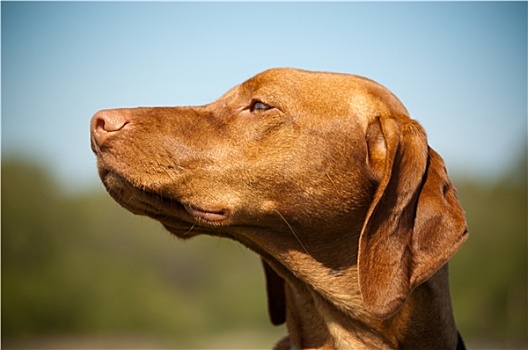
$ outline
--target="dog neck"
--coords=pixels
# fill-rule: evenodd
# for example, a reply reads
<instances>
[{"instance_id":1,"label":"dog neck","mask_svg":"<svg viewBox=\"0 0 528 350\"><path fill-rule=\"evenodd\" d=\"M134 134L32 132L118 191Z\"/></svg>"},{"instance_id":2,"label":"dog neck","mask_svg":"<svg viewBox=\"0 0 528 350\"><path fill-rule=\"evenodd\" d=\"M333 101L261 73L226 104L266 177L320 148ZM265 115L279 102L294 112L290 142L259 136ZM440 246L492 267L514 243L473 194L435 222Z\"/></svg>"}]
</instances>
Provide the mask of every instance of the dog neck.
<instances>
[{"instance_id":1,"label":"dog neck","mask_svg":"<svg viewBox=\"0 0 528 350\"><path fill-rule=\"evenodd\" d=\"M305 283L289 279L286 285L286 318L289 337L278 344L276 349L373 349L432 348L455 349L457 345L457 333L452 314L448 282L448 268L446 264L427 281L415 289L397 313L386 319L380 320L369 314L362 305L359 296L347 300L357 300L353 305L342 305L338 297L310 289ZM349 291L358 289L351 286Z\"/></svg>"}]
</instances>

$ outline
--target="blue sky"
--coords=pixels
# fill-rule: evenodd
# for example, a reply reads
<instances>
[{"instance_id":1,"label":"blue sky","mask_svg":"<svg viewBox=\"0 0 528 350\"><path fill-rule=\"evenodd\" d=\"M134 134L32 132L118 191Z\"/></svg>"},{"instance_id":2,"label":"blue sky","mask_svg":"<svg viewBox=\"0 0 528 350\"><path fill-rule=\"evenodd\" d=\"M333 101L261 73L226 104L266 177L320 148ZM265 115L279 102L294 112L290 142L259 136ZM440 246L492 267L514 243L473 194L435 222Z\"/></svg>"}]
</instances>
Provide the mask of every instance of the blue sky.
<instances>
[{"instance_id":1,"label":"blue sky","mask_svg":"<svg viewBox=\"0 0 528 350\"><path fill-rule=\"evenodd\" d=\"M108 2L1 2L2 54L2 156L25 154L48 165L71 188L99 187L94 157L89 148L89 119L98 109L117 107L191 105L208 103L223 94L226 90L265 69L280 66L358 74L374 79L391 89L403 102L413 117L427 129L430 144L445 158L450 173L481 177L492 177L519 160L526 145L527 123L527 3L467 2L403 2L272 3Z\"/></svg>"}]
</instances>

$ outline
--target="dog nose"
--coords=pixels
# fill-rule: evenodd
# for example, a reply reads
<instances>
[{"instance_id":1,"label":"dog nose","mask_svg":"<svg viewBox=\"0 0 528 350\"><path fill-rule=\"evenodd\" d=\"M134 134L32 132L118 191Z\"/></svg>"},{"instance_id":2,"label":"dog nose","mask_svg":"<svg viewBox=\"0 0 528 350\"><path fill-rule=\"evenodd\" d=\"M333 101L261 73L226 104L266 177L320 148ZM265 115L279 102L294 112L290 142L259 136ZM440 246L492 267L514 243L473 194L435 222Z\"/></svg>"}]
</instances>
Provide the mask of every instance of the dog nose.
<instances>
[{"instance_id":1,"label":"dog nose","mask_svg":"<svg viewBox=\"0 0 528 350\"><path fill-rule=\"evenodd\" d=\"M125 110L101 110L94 115L91 120L91 135L92 141L99 146L103 145L105 141L111 136L122 130L129 122L128 115Z\"/></svg>"}]
</instances>

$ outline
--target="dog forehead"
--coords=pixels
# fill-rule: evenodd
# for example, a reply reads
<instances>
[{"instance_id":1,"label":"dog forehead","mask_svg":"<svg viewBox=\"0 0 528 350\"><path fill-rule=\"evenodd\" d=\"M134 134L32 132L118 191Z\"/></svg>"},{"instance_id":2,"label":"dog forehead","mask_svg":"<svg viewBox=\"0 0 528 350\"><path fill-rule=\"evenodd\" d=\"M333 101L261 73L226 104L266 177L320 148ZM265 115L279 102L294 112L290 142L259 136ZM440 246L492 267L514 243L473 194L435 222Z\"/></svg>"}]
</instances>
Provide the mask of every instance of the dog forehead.
<instances>
[{"instance_id":1,"label":"dog forehead","mask_svg":"<svg viewBox=\"0 0 528 350\"><path fill-rule=\"evenodd\" d=\"M377 117L408 116L408 111L396 96L381 84L367 78L350 74L308 71L290 68L273 68L258 74L241 84L239 88L245 94L274 96L284 102L306 107L315 113L320 114L331 112L343 115L354 115L366 128L369 123Z\"/></svg>"},{"instance_id":2,"label":"dog forehead","mask_svg":"<svg viewBox=\"0 0 528 350\"><path fill-rule=\"evenodd\" d=\"M409 116L405 107L393 93L379 83L364 77L350 74L310 71L291 68L273 68L257 74L244 82L234 87L224 94L217 102L229 105L233 103L237 105L248 103L252 100L262 99L266 102L276 102L299 111L324 116L331 114L335 116L350 117L360 124L361 128L365 131L370 123L379 117L404 116Z\"/></svg>"},{"instance_id":3,"label":"dog forehead","mask_svg":"<svg viewBox=\"0 0 528 350\"><path fill-rule=\"evenodd\" d=\"M348 80L357 78L355 76L336 73L316 72L290 68L273 68L257 74L242 84L242 88L257 91L264 89L270 91L278 91L282 93L295 95L300 92L309 96L316 92L321 96L340 90L345 93L346 89L340 89L340 86Z\"/></svg>"}]
</instances>

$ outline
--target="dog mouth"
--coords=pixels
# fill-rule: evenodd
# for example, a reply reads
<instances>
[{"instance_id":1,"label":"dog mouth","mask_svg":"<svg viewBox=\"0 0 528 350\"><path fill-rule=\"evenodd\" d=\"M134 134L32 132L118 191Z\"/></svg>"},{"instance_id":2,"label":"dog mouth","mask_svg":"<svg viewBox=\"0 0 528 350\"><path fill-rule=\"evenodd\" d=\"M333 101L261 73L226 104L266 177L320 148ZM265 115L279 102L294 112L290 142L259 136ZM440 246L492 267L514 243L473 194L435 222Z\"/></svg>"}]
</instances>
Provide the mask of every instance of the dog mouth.
<instances>
[{"instance_id":1,"label":"dog mouth","mask_svg":"<svg viewBox=\"0 0 528 350\"><path fill-rule=\"evenodd\" d=\"M104 184L109 193L121 206L135 214L148 216L162 223L169 231L174 233L179 236L183 232L187 233L194 228L214 228L224 226L230 223L231 215L229 210L224 208L215 208L203 205L196 204L184 199L170 196L159 190L152 190L147 186L139 185L114 171L110 170L105 170L100 174Z\"/></svg>"},{"instance_id":2,"label":"dog mouth","mask_svg":"<svg viewBox=\"0 0 528 350\"><path fill-rule=\"evenodd\" d=\"M182 207L187 215L191 217L193 222L209 223L211 224L224 222L229 216L228 211L224 209L219 209L205 208L179 200L170 198L162 194L144 189L141 190L136 188L137 191L141 191L146 200L141 203L148 206L152 209L145 213L146 215L152 214L157 216L163 212L164 207L169 207L168 209L174 209L175 212L182 212Z\"/></svg>"},{"instance_id":3,"label":"dog mouth","mask_svg":"<svg viewBox=\"0 0 528 350\"><path fill-rule=\"evenodd\" d=\"M209 222L220 222L225 220L229 217L227 210L223 209L203 209L190 204L182 204L183 206L188 213L195 218L203 220Z\"/></svg>"}]
</instances>

